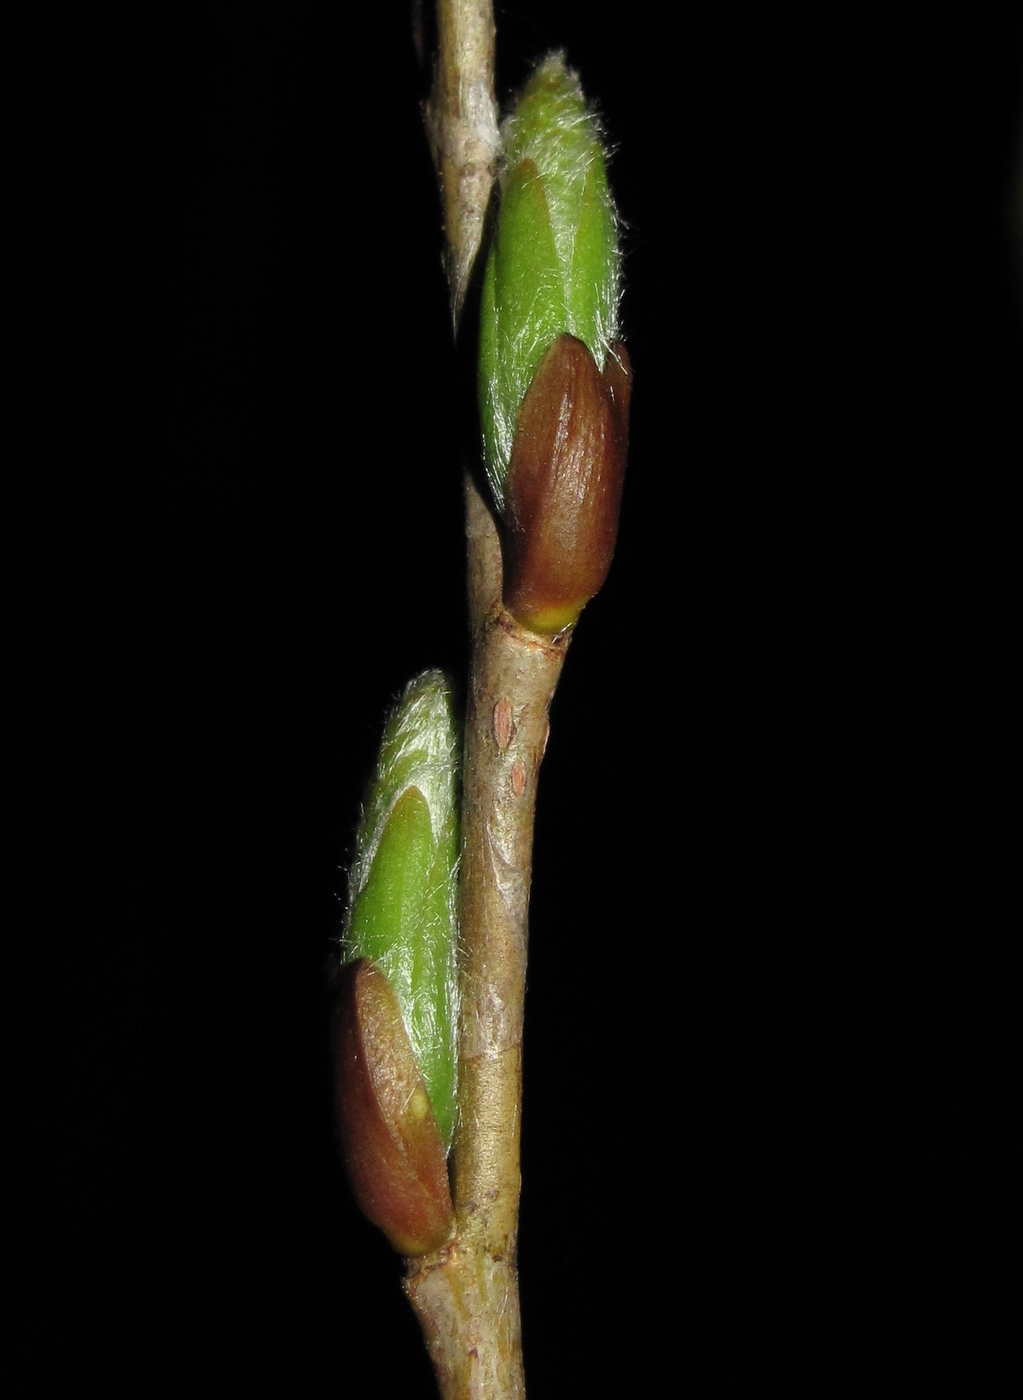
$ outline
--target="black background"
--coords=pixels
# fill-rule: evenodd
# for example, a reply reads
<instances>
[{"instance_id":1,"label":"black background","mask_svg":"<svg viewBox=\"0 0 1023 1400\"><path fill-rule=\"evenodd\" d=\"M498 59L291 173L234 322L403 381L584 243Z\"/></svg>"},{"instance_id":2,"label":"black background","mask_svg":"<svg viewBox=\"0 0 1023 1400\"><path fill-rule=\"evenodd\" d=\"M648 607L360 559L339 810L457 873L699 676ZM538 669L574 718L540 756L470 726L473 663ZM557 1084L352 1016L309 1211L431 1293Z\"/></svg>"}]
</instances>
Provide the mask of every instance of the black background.
<instances>
[{"instance_id":1,"label":"black background","mask_svg":"<svg viewBox=\"0 0 1023 1400\"><path fill-rule=\"evenodd\" d=\"M998 1277L1018 1221L1008 1165L1012 1002L1007 985L1011 662L1019 637L1008 603L1019 529L1009 490L1019 471L1021 28L952 6L831 14L721 6L675 11L533 1L497 10L501 100L542 52L562 44L602 109L626 237L624 328L635 370L630 462L616 564L572 641L540 784L527 1025L521 1261L529 1396L715 1393L766 1383L830 1392L984 1371L1008 1329L1010 1296ZM26 630L31 707L17 744L34 773L22 826L43 854L22 946L42 951L26 1137L32 1156L26 1286L39 1374L56 1367L112 1389L427 1397L432 1383L392 1253L349 1201L333 1141L324 971L343 911L344 863L384 709L408 678L429 664L464 670L460 468L474 441L470 324L451 346L435 189L419 112L428 81L416 62L408 7L215 2L101 26L85 15L44 33L56 79L22 114L43 143L33 342L45 352L28 466L42 509L12 599Z\"/></svg>"}]
</instances>

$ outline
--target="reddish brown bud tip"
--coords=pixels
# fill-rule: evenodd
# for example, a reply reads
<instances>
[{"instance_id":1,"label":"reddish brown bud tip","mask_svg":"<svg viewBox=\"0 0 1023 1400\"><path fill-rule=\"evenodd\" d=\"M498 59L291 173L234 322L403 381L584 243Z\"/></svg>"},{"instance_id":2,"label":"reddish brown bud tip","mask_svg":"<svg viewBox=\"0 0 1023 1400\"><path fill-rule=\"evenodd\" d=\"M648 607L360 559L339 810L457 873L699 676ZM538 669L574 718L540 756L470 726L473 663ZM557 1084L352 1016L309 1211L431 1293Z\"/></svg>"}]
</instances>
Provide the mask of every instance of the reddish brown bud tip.
<instances>
[{"instance_id":1,"label":"reddish brown bud tip","mask_svg":"<svg viewBox=\"0 0 1023 1400\"><path fill-rule=\"evenodd\" d=\"M372 961L364 958L346 970L337 1006L335 1025L336 1109L340 1138L354 1195L364 1214L384 1231L393 1246L405 1255L418 1256L440 1247L453 1236L454 1220L443 1145L424 1083L403 1024L397 998L386 977Z\"/></svg>"},{"instance_id":2,"label":"reddish brown bud tip","mask_svg":"<svg viewBox=\"0 0 1023 1400\"><path fill-rule=\"evenodd\" d=\"M614 551L627 451L631 367L624 346L616 343L601 374L586 344L565 333L551 345L534 374L519 411L506 486L505 606L520 623L534 630L551 634L571 625L605 581Z\"/></svg>"}]
</instances>

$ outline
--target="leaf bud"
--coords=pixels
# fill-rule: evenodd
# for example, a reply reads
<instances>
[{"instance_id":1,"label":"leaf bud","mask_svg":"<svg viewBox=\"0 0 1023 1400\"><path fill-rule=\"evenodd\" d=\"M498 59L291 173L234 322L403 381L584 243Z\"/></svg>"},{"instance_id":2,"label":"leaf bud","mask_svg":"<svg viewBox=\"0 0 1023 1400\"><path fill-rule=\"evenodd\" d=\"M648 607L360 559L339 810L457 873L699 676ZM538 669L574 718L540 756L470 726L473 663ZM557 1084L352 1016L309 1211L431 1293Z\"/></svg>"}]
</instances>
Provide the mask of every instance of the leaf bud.
<instances>
[{"instance_id":1,"label":"leaf bud","mask_svg":"<svg viewBox=\"0 0 1023 1400\"><path fill-rule=\"evenodd\" d=\"M349 874L349 913L344 936L346 962L368 957L377 965L395 994L415 1060L421 1072L445 1150L451 1143L455 1118L457 991L455 960L457 920L457 870L459 847L457 792L461 737L454 719L452 685L442 672L430 670L411 682L386 723L379 755L356 836L356 852Z\"/></svg>"},{"instance_id":2,"label":"leaf bud","mask_svg":"<svg viewBox=\"0 0 1023 1400\"><path fill-rule=\"evenodd\" d=\"M587 108L577 75L567 69L563 53L554 53L540 63L502 127L504 158L500 176L501 204L485 272L481 312L479 393L485 470L499 514L505 514L505 488L521 404L539 364L557 338L565 332L584 342L601 373L617 336L620 271L616 214L607 181L604 153L596 120Z\"/></svg>"}]
</instances>

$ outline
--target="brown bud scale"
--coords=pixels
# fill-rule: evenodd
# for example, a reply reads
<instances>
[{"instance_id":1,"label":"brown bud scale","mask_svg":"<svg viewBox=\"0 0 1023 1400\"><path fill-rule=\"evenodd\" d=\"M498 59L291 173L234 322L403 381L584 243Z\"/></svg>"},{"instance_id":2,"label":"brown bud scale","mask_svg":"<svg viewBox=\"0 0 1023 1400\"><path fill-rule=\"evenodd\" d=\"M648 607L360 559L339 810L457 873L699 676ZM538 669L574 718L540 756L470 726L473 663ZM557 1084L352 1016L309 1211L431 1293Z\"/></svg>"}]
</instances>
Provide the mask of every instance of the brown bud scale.
<instances>
[{"instance_id":1,"label":"brown bud scale","mask_svg":"<svg viewBox=\"0 0 1023 1400\"><path fill-rule=\"evenodd\" d=\"M518 621L538 632L553 633L571 625L605 581L614 551L627 451L631 366L624 345L614 345L602 374L585 343L565 333L553 343L539 364L520 407L506 484L505 605Z\"/></svg>"},{"instance_id":2,"label":"brown bud scale","mask_svg":"<svg viewBox=\"0 0 1023 1400\"><path fill-rule=\"evenodd\" d=\"M454 1233L454 1220L443 1143L402 1018L397 998L385 974L371 961L364 958L347 969L341 986L335 1018L336 1113L340 1140L354 1195L364 1214L382 1229L396 1249L408 1256L422 1255L443 1245Z\"/></svg>"}]
</instances>

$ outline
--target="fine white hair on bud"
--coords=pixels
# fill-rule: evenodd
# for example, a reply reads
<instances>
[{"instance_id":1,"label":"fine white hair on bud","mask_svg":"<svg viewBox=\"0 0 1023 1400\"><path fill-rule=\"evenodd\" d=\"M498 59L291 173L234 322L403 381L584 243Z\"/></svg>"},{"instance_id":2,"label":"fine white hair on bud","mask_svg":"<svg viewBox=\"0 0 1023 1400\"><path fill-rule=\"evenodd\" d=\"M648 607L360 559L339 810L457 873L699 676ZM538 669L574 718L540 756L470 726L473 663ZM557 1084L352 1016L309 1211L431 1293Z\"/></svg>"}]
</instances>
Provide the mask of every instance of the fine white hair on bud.
<instances>
[{"instance_id":1,"label":"fine white hair on bud","mask_svg":"<svg viewBox=\"0 0 1023 1400\"><path fill-rule=\"evenodd\" d=\"M417 787L426 801L435 828L442 828L455 818L455 780L460 762L461 737L453 717L453 684L441 670L432 668L410 681L386 720L375 770L363 809L356 837L356 854L349 871L350 896L357 896L366 882L387 819L402 792L411 785Z\"/></svg>"},{"instance_id":2,"label":"fine white hair on bud","mask_svg":"<svg viewBox=\"0 0 1023 1400\"><path fill-rule=\"evenodd\" d=\"M601 370L619 333L620 253L617 240L618 216L606 179L606 155L600 123L593 109L586 103L578 73L566 66L564 51L551 53L538 65L520 102L501 125L503 146L502 187L521 160L531 160L544 187L552 235L566 287L567 324L560 329L585 341ZM581 240L598 234L602 246L581 246Z\"/></svg>"}]
</instances>

